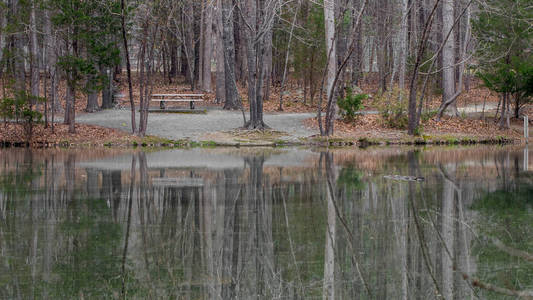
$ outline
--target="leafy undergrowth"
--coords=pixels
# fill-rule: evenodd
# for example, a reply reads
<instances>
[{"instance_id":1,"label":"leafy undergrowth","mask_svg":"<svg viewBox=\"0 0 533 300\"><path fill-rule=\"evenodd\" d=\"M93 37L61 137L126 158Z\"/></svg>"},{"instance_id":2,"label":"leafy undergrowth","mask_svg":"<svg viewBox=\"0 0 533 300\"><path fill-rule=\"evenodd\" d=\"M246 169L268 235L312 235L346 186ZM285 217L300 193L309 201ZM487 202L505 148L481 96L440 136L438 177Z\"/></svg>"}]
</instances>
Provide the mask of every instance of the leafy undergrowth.
<instances>
[{"instance_id":1,"label":"leafy undergrowth","mask_svg":"<svg viewBox=\"0 0 533 300\"><path fill-rule=\"evenodd\" d=\"M130 145L141 142L140 138L126 133L119 130L90 125L80 124L75 124L76 133L72 134L68 133L68 125L62 124L56 124L53 133L51 127L45 128L43 124L37 124L34 128L32 137L29 142L31 146L36 146L40 145L47 146L52 146L56 145L60 146L81 145L106 145L110 144L117 145ZM21 144L25 144L27 141L24 129L21 124L10 123L0 124L0 142L13 145Z\"/></svg>"}]
</instances>

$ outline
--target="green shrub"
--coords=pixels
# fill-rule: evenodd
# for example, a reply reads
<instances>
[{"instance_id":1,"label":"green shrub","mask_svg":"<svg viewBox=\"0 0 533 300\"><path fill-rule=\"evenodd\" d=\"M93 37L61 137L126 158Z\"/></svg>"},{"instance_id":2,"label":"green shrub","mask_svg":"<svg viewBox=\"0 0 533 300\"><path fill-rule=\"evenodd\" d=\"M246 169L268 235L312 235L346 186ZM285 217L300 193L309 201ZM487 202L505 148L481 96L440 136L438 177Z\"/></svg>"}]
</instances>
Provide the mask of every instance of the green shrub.
<instances>
[{"instance_id":1,"label":"green shrub","mask_svg":"<svg viewBox=\"0 0 533 300\"><path fill-rule=\"evenodd\" d=\"M375 102L381 116L386 125L391 128L402 129L406 129L408 125L407 104L408 104L407 97L408 93L400 89L396 88L392 90L377 96ZM403 99L404 100L400 101L400 94L403 95Z\"/></svg>"},{"instance_id":2,"label":"green shrub","mask_svg":"<svg viewBox=\"0 0 533 300\"><path fill-rule=\"evenodd\" d=\"M42 118L42 114L34 109L34 104L45 101L45 98L36 97L29 94L25 91L19 91L15 93L13 98L6 98L0 99L0 115L6 123L7 119L21 121L24 129L27 141L29 141L33 134L34 125L40 122Z\"/></svg>"},{"instance_id":3,"label":"green shrub","mask_svg":"<svg viewBox=\"0 0 533 300\"><path fill-rule=\"evenodd\" d=\"M421 120L424 122L426 122L433 118L437 115L438 111L439 110L430 110L432 111L423 112L421 116Z\"/></svg>"},{"instance_id":4,"label":"green shrub","mask_svg":"<svg viewBox=\"0 0 533 300\"><path fill-rule=\"evenodd\" d=\"M360 94L354 95L353 91L350 87L346 89L346 94L345 98L338 99L338 105L342 110L342 115L345 120L352 120L355 118L357 111L363 108L362 101L368 98L368 94Z\"/></svg>"}]
</instances>

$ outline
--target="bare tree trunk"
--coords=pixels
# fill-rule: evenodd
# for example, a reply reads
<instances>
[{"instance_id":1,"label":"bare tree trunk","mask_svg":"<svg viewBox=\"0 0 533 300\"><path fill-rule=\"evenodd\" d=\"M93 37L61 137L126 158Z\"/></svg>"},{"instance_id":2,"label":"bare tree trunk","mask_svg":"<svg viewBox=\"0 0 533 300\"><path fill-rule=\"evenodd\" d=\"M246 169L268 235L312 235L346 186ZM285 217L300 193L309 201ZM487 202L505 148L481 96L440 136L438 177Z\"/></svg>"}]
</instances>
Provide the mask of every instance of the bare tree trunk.
<instances>
[{"instance_id":1,"label":"bare tree trunk","mask_svg":"<svg viewBox=\"0 0 533 300\"><path fill-rule=\"evenodd\" d=\"M135 108L133 96L133 88L132 83L131 66L130 57L127 39L126 33L125 18L126 18L125 13L125 0L121 0L121 27L124 52L126 58L126 62L128 82L129 99L130 103L131 115L131 119L132 133L136 132Z\"/></svg>"},{"instance_id":2,"label":"bare tree trunk","mask_svg":"<svg viewBox=\"0 0 533 300\"><path fill-rule=\"evenodd\" d=\"M206 4L206 0L201 0L200 9L200 21L199 36L198 67L198 85L203 91L204 68L205 42L205 29L206 21L205 17L206 9L205 11ZM196 62L196 56L195 59Z\"/></svg>"},{"instance_id":3,"label":"bare tree trunk","mask_svg":"<svg viewBox=\"0 0 533 300\"><path fill-rule=\"evenodd\" d=\"M194 23L194 5L192 1L186 1L184 9L182 25L182 31L184 43L184 50L186 58L187 66L187 73L190 85L191 85L191 90L195 90L196 86L195 73L196 69L195 62L195 46Z\"/></svg>"},{"instance_id":4,"label":"bare tree trunk","mask_svg":"<svg viewBox=\"0 0 533 300\"><path fill-rule=\"evenodd\" d=\"M72 80L70 77L67 84L66 103L65 116L64 121L65 119L65 124L69 124L69 128L68 132L72 134L75 133L75 107L76 93L76 89L74 85L72 84Z\"/></svg>"},{"instance_id":5,"label":"bare tree trunk","mask_svg":"<svg viewBox=\"0 0 533 300\"><path fill-rule=\"evenodd\" d=\"M453 28L454 24L454 0L443 0L442 9L442 21L443 19L442 34L443 38L449 37L444 42L444 46L442 50L442 56L443 78L442 76L443 94L442 103L445 103L455 95L455 52L454 48L455 41L455 37ZM458 113L455 101L449 105L449 106L453 114L458 115Z\"/></svg>"},{"instance_id":6,"label":"bare tree trunk","mask_svg":"<svg viewBox=\"0 0 533 300\"><path fill-rule=\"evenodd\" d=\"M257 22L257 4L256 0L246 0L246 23L251 26L246 30L247 66L248 66L248 97L250 108L250 127L254 128L258 119L257 112L257 102L258 98L256 86L257 78L258 80L257 63L261 64L263 62L257 60L258 52L258 47L256 39L257 37L257 30L256 26Z\"/></svg>"},{"instance_id":7,"label":"bare tree trunk","mask_svg":"<svg viewBox=\"0 0 533 300\"><path fill-rule=\"evenodd\" d=\"M264 62L265 70L264 85L263 90L264 88L264 93L263 100L267 102L270 98L270 90L272 82L273 55L272 50L273 42L272 37L273 39L273 33L270 29L266 35L265 42L264 48L265 46L265 57Z\"/></svg>"},{"instance_id":8,"label":"bare tree trunk","mask_svg":"<svg viewBox=\"0 0 533 300\"><path fill-rule=\"evenodd\" d=\"M408 19L409 9L408 4L409 6L408 0L401 0L401 11L402 15L400 35L400 44L399 51L400 49L399 58L399 86L402 91L405 87L405 81L406 65L408 54ZM400 95L400 102L403 97L402 92Z\"/></svg>"},{"instance_id":9,"label":"bare tree trunk","mask_svg":"<svg viewBox=\"0 0 533 300\"><path fill-rule=\"evenodd\" d=\"M96 112L98 109L98 95L96 91L92 88L89 87L90 92L89 93L87 96L87 101L86 112L91 112L89 113Z\"/></svg>"},{"instance_id":10,"label":"bare tree trunk","mask_svg":"<svg viewBox=\"0 0 533 300\"><path fill-rule=\"evenodd\" d=\"M45 96L47 96L50 107L51 113L51 123L52 131L54 130L55 112L61 111L62 107L59 101L57 101L58 97L58 83L57 60L57 52L59 47L56 42L55 33L52 32L52 26L51 15L50 10L46 9L45 12L45 52L47 67L47 72L50 79L50 87L49 94Z\"/></svg>"},{"instance_id":11,"label":"bare tree trunk","mask_svg":"<svg viewBox=\"0 0 533 300\"><path fill-rule=\"evenodd\" d=\"M333 91L333 84L335 77L337 69L336 49L335 32L335 4L334 0L324 0L325 31L326 47L326 52L328 56L327 67L327 86L326 84L327 92L326 94L328 99Z\"/></svg>"},{"instance_id":12,"label":"bare tree trunk","mask_svg":"<svg viewBox=\"0 0 533 300\"><path fill-rule=\"evenodd\" d=\"M148 122L148 110L153 87L152 82L152 77L154 68L155 50L155 46L159 41L157 40L158 32L158 26L151 23L150 20L146 20L143 29L143 36L141 42L141 53L139 56L141 60L140 81L141 87L140 92L141 96L140 107L140 118L138 134L139 136L144 137L146 134Z\"/></svg>"},{"instance_id":13,"label":"bare tree trunk","mask_svg":"<svg viewBox=\"0 0 533 300\"><path fill-rule=\"evenodd\" d=\"M436 0L436 1L431 12L425 21L425 22L422 34L418 39L418 44L416 58L416 62L415 62L410 80L409 96L408 109L408 134L414 135L419 124L418 125L417 106L416 108L417 100L418 79L421 64L425 53L430 32L433 24L435 13L441 0Z\"/></svg>"},{"instance_id":14,"label":"bare tree trunk","mask_svg":"<svg viewBox=\"0 0 533 300\"><path fill-rule=\"evenodd\" d=\"M285 84L287 77L287 71L290 53L292 39L298 13L301 3L301 1L298 1L298 7L295 11L292 22L291 27L289 34L289 39L288 41L286 54L284 64L282 79L280 88L279 99L279 105L278 109L279 111L283 111L283 97ZM272 42L271 39L272 38L270 35L270 42ZM304 85L304 89L305 91L305 87Z\"/></svg>"},{"instance_id":15,"label":"bare tree trunk","mask_svg":"<svg viewBox=\"0 0 533 300\"><path fill-rule=\"evenodd\" d=\"M213 1L208 0L204 8L205 10L204 15L205 13L204 24L205 28L203 40L204 40L203 51L203 69L202 76L203 74L202 85L202 89L206 92L211 92L212 89L211 84L211 67L213 44L213 5Z\"/></svg>"},{"instance_id":16,"label":"bare tree trunk","mask_svg":"<svg viewBox=\"0 0 533 300\"><path fill-rule=\"evenodd\" d=\"M235 50L233 26L233 4L231 0L220 0L222 5L223 33L223 41L225 84L225 100L224 109L234 110L239 109L238 96L239 98L235 76Z\"/></svg>"},{"instance_id":17,"label":"bare tree trunk","mask_svg":"<svg viewBox=\"0 0 533 300\"><path fill-rule=\"evenodd\" d=\"M26 91L26 84L25 71L26 69L25 64L25 60L23 56L23 51L20 50L24 48L23 33L17 31L13 36L14 57L13 56L14 62L15 89L19 91ZM17 17L19 13L19 0L12 0L11 3L11 8L12 16Z\"/></svg>"},{"instance_id":18,"label":"bare tree trunk","mask_svg":"<svg viewBox=\"0 0 533 300\"><path fill-rule=\"evenodd\" d=\"M31 92L32 96L39 97L40 95L40 81L39 58L39 54L36 24L36 5L35 0L31 2L30 19L30 37L31 55L30 59L31 67Z\"/></svg>"},{"instance_id":19,"label":"bare tree trunk","mask_svg":"<svg viewBox=\"0 0 533 300\"><path fill-rule=\"evenodd\" d=\"M216 21L217 26L216 35L216 90L216 102L219 103L225 102L225 84L224 61L224 56L223 33L223 28L222 11L221 0L217 0Z\"/></svg>"},{"instance_id":20,"label":"bare tree trunk","mask_svg":"<svg viewBox=\"0 0 533 300\"><path fill-rule=\"evenodd\" d=\"M217 4L216 17L217 21L216 32L216 86L216 102L219 103L225 102L225 80L224 55L223 32L223 26L222 9L221 0L217 0Z\"/></svg>"},{"instance_id":21,"label":"bare tree trunk","mask_svg":"<svg viewBox=\"0 0 533 300\"><path fill-rule=\"evenodd\" d=\"M264 129L266 126L263 121L263 82L265 75L265 39L272 29L277 8L277 1L269 0L247 0L245 9L246 15L242 17L247 24L252 24L252 26L247 26L246 35L246 40L248 71L248 97L250 105L250 121L244 126L250 129Z\"/></svg>"},{"instance_id":22,"label":"bare tree trunk","mask_svg":"<svg viewBox=\"0 0 533 300\"><path fill-rule=\"evenodd\" d=\"M0 61L4 60L3 59L3 56L4 50L6 46L6 35L4 32L4 28L6 27L7 21L7 15L6 17L7 10L3 9L0 13ZM1 2L4 6L5 5L3 1ZM0 68L0 70L0 75L2 72Z\"/></svg>"}]
</instances>

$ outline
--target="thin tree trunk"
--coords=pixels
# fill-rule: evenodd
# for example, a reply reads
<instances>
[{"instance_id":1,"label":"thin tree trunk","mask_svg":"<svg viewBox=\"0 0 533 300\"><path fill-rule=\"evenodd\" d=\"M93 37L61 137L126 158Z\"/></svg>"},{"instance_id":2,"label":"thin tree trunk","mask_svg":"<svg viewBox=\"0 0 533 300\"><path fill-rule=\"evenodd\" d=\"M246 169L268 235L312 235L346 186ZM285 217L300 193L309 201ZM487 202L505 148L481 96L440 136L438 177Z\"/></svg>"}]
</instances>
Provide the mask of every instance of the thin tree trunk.
<instances>
[{"instance_id":1,"label":"thin tree trunk","mask_svg":"<svg viewBox=\"0 0 533 300\"><path fill-rule=\"evenodd\" d=\"M221 0L222 7L223 29L224 63L225 85L225 100L224 109L233 110L239 109L238 98L239 97L235 77L235 50L233 26L233 2L230 0Z\"/></svg>"},{"instance_id":2,"label":"thin tree trunk","mask_svg":"<svg viewBox=\"0 0 533 300\"><path fill-rule=\"evenodd\" d=\"M205 26L205 30L203 40L204 40L203 51L203 70L202 89L206 92L211 92L212 89L211 84L211 66L213 47L213 4L214 2L210 0L207 0L205 7L205 16L204 20Z\"/></svg>"},{"instance_id":3,"label":"thin tree trunk","mask_svg":"<svg viewBox=\"0 0 533 300\"><path fill-rule=\"evenodd\" d=\"M191 87L191 90L195 90L196 86L195 74L196 70L195 59L195 49L194 18L194 6L192 1L186 1L185 8L184 19L183 30L185 43L184 48L186 56L187 64L188 75Z\"/></svg>"},{"instance_id":4,"label":"thin tree trunk","mask_svg":"<svg viewBox=\"0 0 533 300\"><path fill-rule=\"evenodd\" d=\"M0 61L3 61L3 56L4 50L6 47L6 34L5 34L3 29L6 27L7 21L7 15L6 17L7 10L3 9L0 13L0 27L2 30L0 30ZM0 68L0 76L2 72ZM3 0L1 3L4 4Z\"/></svg>"},{"instance_id":5,"label":"thin tree trunk","mask_svg":"<svg viewBox=\"0 0 533 300\"><path fill-rule=\"evenodd\" d=\"M222 11L221 0L217 0L216 21L217 26L216 35L216 69L217 67L216 76L216 102L219 103L225 102L225 83L224 60L224 56L223 33L223 26Z\"/></svg>"},{"instance_id":6,"label":"thin tree trunk","mask_svg":"<svg viewBox=\"0 0 533 300\"><path fill-rule=\"evenodd\" d=\"M54 127L54 120L55 112L62 110L61 104L57 101L58 89L57 55L56 52L59 46L56 44L55 33L52 32L52 25L50 9L45 10L45 52L48 74L50 78L50 90L47 96L51 111L52 120L52 130Z\"/></svg>"},{"instance_id":7,"label":"thin tree trunk","mask_svg":"<svg viewBox=\"0 0 533 300\"><path fill-rule=\"evenodd\" d=\"M337 69L336 48L335 33L335 4L334 0L324 0L324 6L325 28L326 49L326 53L328 53L327 70L327 82L326 86L327 90L326 94L328 99L329 99L333 90L333 84L335 76Z\"/></svg>"},{"instance_id":8,"label":"thin tree trunk","mask_svg":"<svg viewBox=\"0 0 533 300\"><path fill-rule=\"evenodd\" d=\"M272 49L273 45L273 31L270 29L266 35L265 42L264 48L265 46L265 55L264 64L265 68L264 87L263 86L264 93L263 100L267 102L270 98L270 93L272 83L273 55Z\"/></svg>"},{"instance_id":9,"label":"thin tree trunk","mask_svg":"<svg viewBox=\"0 0 533 300\"><path fill-rule=\"evenodd\" d=\"M420 66L422 62L423 57L425 53L429 36L429 33L433 24L435 13L441 0L436 0L432 10L425 22L424 28L421 37L417 40L419 40L415 65L414 64L410 82L409 96L408 111L408 134L414 135L418 126L417 107L416 108L417 100L418 79Z\"/></svg>"},{"instance_id":10,"label":"thin tree trunk","mask_svg":"<svg viewBox=\"0 0 533 300\"><path fill-rule=\"evenodd\" d=\"M198 45L199 43L198 68L198 86L203 90L204 84L203 86L204 72L204 65L205 45L206 41L205 40L205 29L206 21L205 17L206 11L205 9L206 5L206 0L201 0L200 9L200 21L199 40ZM196 61L196 56L195 59Z\"/></svg>"},{"instance_id":11,"label":"thin tree trunk","mask_svg":"<svg viewBox=\"0 0 533 300\"><path fill-rule=\"evenodd\" d=\"M405 87L405 82L406 66L408 54L408 19L409 9L408 4L409 6L408 0L402 0L401 6L402 18L401 22L400 39L400 44L399 51L400 49L399 58L399 87L402 91ZM400 93L400 102L403 97L403 93Z\"/></svg>"},{"instance_id":12,"label":"thin tree trunk","mask_svg":"<svg viewBox=\"0 0 533 300\"><path fill-rule=\"evenodd\" d=\"M302 1L298 1L298 6L294 14L289 35L289 37L286 54L284 65L283 73L280 90L279 101L279 105L278 109L279 111L283 111L283 97L285 84L287 77L287 71L290 53L290 50L293 36L294 28L296 24L296 19L300 8L301 2Z\"/></svg>"},{"instance_id":13,"label":"thin tree trunk","mask_svg":"<svg viewBox=\"0 0 533 300\"><path fill-rule=\"evenodd\" d=\"M65 114L65 124L69 124L69 128L68 132L72 134L76 133L75 132L75 107L76 93L76 89L75 87L72 83L71 85L72 79L68 79L69 83L67 85L66 105ZM72 75L67 75L70 76Z\"/></svg>"},{"instance_id":14,"label":"thin tree trunk","mask_svg":"<svg viewBox=\"0 0 533 300\"><path fill-rule=\"evenodd\" d=\"M121 0L121 27L123 44L126 60L127 73L128 81L128 86L130 106L131 112L131 119L132 133L136 132L135 108L133 96L133 89L132 82L131 67L129 51L126 32L125 19L125 0Z\"/></svg>"},{"instance_id":15,"label":"thin tree trunk","mask_svg":"<svg viewBox=\"0 0 533 300\"><path fill-rule=\"evenodd\" d=\"M26 69L25 64L25 60L23 56L23 51L20 50L24 48L24 37L22 32L18 32L13 35L14 42L13 43L14 49L12 49L14 54L14 61L15 89L18 91L26 91L26 84L25 71ZM19 0L13 0L11 3L12 7L11 8L13 18L16 18L19 14Z\"/></svg>"},{"instance_id":16,"label":"thin tree trunk","mask_svg":"<svg viewBox=\"0 0 533 300\"><path fill-rule=\"evenodd\" d=\"M39 58L39 54L36 24L36 5L35 0L31 2L30 21L30 37L31 55L30 59L31 67L31 92L32 96L36 97L40 97L40 81Z\"/></svg>"},{"instance_id":17,"label":"thin tree trunk","mask_svg":"<svg viewBox=\"0 0 533 300\"><path fill-rule=\"evenodd\" d=\"M442 59L443 75L442 79L443 91L442 103L445 103L455 95L455 52L454 48L455 40L455 36L453 28L454 24L454 0L443 0L442 9L442 21L443 19L442 34L443 38L447 38L444 42L444 46L442 50ZM458 115L457 107L456 107L455 101L449 105L454 115Z\"/></svg>"}]
</instances>

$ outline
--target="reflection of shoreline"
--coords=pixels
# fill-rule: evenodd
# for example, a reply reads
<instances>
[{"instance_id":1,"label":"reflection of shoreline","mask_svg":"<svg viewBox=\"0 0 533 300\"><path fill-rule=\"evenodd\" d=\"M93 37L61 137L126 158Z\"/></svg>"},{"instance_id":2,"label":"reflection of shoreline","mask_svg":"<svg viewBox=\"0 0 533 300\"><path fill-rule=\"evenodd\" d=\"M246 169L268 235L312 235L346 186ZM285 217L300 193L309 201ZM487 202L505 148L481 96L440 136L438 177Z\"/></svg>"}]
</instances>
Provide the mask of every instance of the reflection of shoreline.
<instances>
[{"instance_id":1,"label":"reflection of shoreline","mask_svg":"<svg viewBox=\"0 0 533 300\"><path fill-rule=\"evenodd\" d=\"M198 148L187 150L172 150L157 152L146 153L148 168L154 169L159 168L189 168L219 170L228 169L245 169L244 156L237 154L228 154L217 151L214 154L205 149ZM309 150L293 149L287 149L268 156L266 156L265 166L293 167L300 166L305 166L307 161L318 155ZM129 170L131 163L131 154L121 156L80 163L76 166L83 167L111 170Z\"/></svg>"}]
</instances>

